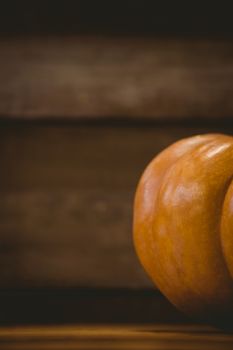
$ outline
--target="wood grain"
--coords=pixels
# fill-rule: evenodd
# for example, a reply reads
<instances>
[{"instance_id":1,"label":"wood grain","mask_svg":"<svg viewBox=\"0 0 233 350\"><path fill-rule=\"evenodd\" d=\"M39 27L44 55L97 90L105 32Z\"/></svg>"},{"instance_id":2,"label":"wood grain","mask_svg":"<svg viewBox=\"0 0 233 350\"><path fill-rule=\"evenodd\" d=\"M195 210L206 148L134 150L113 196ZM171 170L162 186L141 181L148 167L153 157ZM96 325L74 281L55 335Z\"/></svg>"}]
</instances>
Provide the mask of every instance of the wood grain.
<instances>
[{"instance_id":1,"label":"wood grain","mask_svg":"<svg viewBox=\"0 0 233 350\"><path fill-rule=\"evenodd\" d=\"M0 117L5 118L24 118L29 119L50 118L136 118L165 119L208 118L231 117L233 113L232 95L233 91L233 48L231 40L178 39L174 40L169 39L104 37L65 36L57 37L1 38L0 43L0 74L1 78L0 95Z\"/></svg>"},{"instance_id":2,"label":"wood grain","mask_svg":"<svg viewBox=\"0 0 233 350\"><path fill-rule=\"evenodd\" d=\"M134 350L145 349L159 349L170 350L181 349L192 350L196 349L229 350L233 348L233 336L230 334L226 334L205 326L197 325L170 325L156 324L148 326L142 325L132 326L128 325L110 326L105 325L88 327L84 325L82 326L65 326L55 327L51 326L43 327L20 327L0 328L0 340L1 348L8 349L81 349L130 349Z\"/></svg>"},{"instance_id":3,"label":"wood grain","mask_svg":"<svg viewBox=\"0 0 233 350\"><path fill-rule=\"evenodd\" d=\"M134 192L141 173L149 161L161 150L177 139L197 133L216 131L216 128L140 127L83 126L79 125L59 126L34 125L28 124L1 126L0 131L0 282L0 287L60 287L117 287L140 288L152 286L139 264L135 254L132 239L132 217ZM227 133L233 132L229 127Z\"/></svg>"}]
</instances>

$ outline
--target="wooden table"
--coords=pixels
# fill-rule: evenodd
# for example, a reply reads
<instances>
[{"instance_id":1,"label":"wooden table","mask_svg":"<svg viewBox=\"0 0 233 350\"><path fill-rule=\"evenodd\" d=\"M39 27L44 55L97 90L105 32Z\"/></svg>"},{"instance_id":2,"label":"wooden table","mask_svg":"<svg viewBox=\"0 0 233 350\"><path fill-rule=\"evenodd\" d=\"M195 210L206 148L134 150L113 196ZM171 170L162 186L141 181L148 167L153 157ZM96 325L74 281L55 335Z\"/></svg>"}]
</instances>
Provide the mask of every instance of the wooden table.
<instances>
[{"instance_id":1,"label":"wooden table","mask_svg":"<svg viewBox=\"0 0 233 350\"><path fill-rule=\"evenodd\" d=\"M19 349L29 350L40 349L62 349L66 350L73 349L120 349L145 350L149 349L178 350L204 349L219 350L233 349L233 335L222 332L208 326L196 325L186 325L182 324L176 325L154 324L148 325L99 325L87 326L83 325L61 326L36 326L4 327L0 327L0 349L8 350Z\"/></svg>"}]
</instances>

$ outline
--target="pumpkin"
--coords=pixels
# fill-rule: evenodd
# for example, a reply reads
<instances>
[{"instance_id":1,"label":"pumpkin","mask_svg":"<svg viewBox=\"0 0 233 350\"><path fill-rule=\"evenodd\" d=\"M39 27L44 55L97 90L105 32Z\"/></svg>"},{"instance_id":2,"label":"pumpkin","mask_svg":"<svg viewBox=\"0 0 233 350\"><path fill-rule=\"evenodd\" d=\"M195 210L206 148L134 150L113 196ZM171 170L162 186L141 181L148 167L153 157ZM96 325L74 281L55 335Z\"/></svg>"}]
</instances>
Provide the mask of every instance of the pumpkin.
<instances>
[{"instance_id":1,"label":"pumpkin","mask_svg":"<svg viewBox=\"0 0 233 350\"><path fill-rule=\"evenodd\" d=\"M152 280L164 295L183 312L208 322L224 322L233 323L233 198L233 137L221 134L208 134L187 138L177 142L167 148L154 158L147 167L140 180L135 195L133 224L134 242L137 254L144 268Z\"/></svg>"}]
</instances>

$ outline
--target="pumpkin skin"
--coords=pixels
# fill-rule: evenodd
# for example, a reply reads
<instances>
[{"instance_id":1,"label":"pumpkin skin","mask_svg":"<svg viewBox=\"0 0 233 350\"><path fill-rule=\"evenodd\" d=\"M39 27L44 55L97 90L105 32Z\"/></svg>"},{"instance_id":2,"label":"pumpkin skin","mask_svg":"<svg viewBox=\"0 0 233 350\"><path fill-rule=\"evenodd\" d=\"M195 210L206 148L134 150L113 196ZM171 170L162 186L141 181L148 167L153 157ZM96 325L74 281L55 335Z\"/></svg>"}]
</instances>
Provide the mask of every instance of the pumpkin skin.
<instances>
[{"instance_id":1,"label":"pumpkin skin","mask_svg":"<svg viewBox=\"0 0 233 350\"><path fill-rule=\"evenodd\" d=\"M233 137L220 134L209 134L196 136L181 140L170 146L153 159L144 172L137 187L134 204L133 232L136 251L142 265L152 280L164 295L183 312L208 322L233 325L233 180Z\"/></svg>"}]
</instances>

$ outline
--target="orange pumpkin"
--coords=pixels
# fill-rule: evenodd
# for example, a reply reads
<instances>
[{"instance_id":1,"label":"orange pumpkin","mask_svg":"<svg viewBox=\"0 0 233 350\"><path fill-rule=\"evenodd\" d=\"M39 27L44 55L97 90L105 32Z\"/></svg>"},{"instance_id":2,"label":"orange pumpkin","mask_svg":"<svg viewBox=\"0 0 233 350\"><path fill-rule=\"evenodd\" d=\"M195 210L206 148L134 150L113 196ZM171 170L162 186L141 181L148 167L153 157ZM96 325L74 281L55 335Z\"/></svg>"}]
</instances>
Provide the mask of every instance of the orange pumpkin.
<instances>
[{"instance_id":1,"label":"orange pumpkin","mask_svg":"<svg viewBox=\"0 0 233 350\"><path fill-rule=\"evenodd\" d=\"M166 149L153 159L146 169L141 178L136 193L134 207L134 240L136 251L143 266L156 285L167 298L181 310L189 314L211 322L225 321L233 323L233 180L233 137L220 134L208 134L188 138L177 142Z\"/></svg>"}]
</instances>

